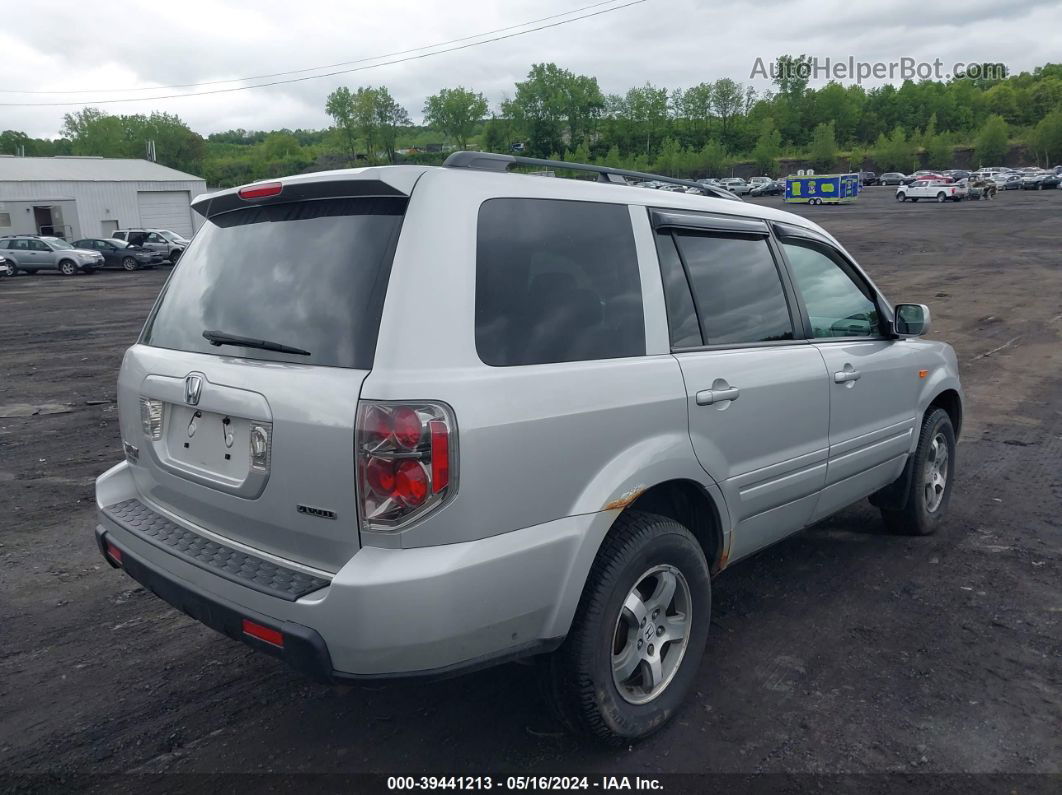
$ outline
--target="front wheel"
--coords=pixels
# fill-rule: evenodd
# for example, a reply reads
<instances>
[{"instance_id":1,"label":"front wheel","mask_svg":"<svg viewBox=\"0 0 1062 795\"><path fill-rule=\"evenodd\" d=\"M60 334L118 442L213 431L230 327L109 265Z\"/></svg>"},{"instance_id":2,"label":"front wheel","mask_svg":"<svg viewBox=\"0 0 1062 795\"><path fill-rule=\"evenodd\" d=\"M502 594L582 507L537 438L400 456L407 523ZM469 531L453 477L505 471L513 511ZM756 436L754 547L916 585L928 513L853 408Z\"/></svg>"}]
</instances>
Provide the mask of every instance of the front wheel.
<instances>
[{"instance_id":1,"label":"front wheel","mask_svg":"<svg viewBox=\"0 0 1062 795\"><path fill-rule=\"evenodd\" d=\"M705 646L710 618L711 595L708 565L700 545L688 529L673 520L654 514L630 511L621 515L593 564L572 627L563 645L544 664L546 695L559 718L572 730L612 744L622 744L648 736L663 726L678 711L693 684Z\"/></svg>"},{"instance_id":2,"label":"front wheel","mask_svg":"<svg viewBox=\"0 0 1062 795\"><path fill-rule=\"evenodd\" d=\"M138 269L138 264L135 258L131 257L125 257L122 261L122 265L123 269L130 272Z\"/></svg>"},{"instance_id":3,"label":"front wheel","mask_svg":"<svg viewBox=\"0 0 1062 795\"><path fill-rule=\"evenodd\" d=\"M906 502L902 510L884 509L880 510L885 524L891 532L906 535L928 535L934 533L945 518L955 477L956 443L954 430L949 415L942 409L938 408L929 412L923 421L918 445L910 463L911 471Z\"/></svg>"},{"instance_id":4,"label":"front wheel","mask_svg":"<svg viewBox=\"0 0 1062 795\"><path fill-rule=\"evenodd\" d=\"M74 276L77 272L77 265L72 261L68 260L64 260L58 264L59 270L62 275L67 276Z\"/></svg>"}]
</instances>

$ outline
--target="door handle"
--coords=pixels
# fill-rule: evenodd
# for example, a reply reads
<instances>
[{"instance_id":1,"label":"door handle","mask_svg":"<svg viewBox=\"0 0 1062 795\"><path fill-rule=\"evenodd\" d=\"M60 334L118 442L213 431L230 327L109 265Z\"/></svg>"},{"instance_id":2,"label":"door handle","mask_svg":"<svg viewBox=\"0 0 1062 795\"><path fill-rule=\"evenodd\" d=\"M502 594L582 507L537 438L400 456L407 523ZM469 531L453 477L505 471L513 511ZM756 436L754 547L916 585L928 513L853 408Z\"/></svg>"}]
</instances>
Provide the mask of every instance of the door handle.
<instances>
[{"instance_id":1,"label":"door handle","mask_svg":"<svg viewBox=\"0 0 1062 795\"><path fill-rule=\"evenodd\" d=\"M853 369L845 369L845 370L834 372L834 383L841 384L857 381L861 376L860 371Z\"/></svg>"},{"instance_id":2,"label":"door handle","mask_svg":"<svg viewBox=\"0 0 1062 795\"><path fill-rule=\"evenodd\" d=\"M696 392L696 403L700 406L711 405L719 402L736 400L740 395L740 390L735 387L728 387L720 389L707 389Z\"/></svg>"}]
</instances>

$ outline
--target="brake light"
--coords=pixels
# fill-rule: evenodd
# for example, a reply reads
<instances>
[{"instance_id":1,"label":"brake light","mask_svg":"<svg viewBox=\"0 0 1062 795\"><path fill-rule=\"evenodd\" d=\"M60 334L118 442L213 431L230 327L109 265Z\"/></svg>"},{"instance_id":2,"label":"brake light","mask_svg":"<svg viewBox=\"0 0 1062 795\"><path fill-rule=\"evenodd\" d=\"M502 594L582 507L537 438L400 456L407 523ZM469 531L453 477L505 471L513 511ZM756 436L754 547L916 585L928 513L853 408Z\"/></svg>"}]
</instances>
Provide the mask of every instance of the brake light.
<instances>
[{"instance_id":1,"label":"brake light","mask_svg":"<svg viewBox=\"0 0 1062 795\"><path fill-rule=\"evenodd\" d=\"M239 190L237 195L242 199L247 200L270 197L278 195L283 191L283 185L281 182L269 182L265 183L260 183L244 187Z\"/></svg>"},{"instance_id":2,"label":"brake light","mask_svg":"<svg viewBox=\"0 0 1062 795\"><path fill-rule=\"evenodd\" d=\"M441 505L455 491L456 479L453 464L456 460L457 437L456 424L452 411L443 404L427 402L360 401L357 414L355 440L355 453L358 477L358 504L362 530L374 531L394 530Z\"/></svg>"}]
</instances>

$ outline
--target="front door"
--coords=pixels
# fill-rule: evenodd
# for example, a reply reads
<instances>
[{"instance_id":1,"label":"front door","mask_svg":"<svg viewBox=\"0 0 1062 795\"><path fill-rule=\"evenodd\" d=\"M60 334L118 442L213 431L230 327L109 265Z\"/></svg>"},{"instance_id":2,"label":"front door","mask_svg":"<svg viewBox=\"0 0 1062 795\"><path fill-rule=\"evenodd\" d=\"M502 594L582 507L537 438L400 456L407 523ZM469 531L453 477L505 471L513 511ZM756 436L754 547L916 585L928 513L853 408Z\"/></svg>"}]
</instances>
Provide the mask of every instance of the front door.
<instances>
[{"instance_id":1,"label":"front door","mask_svg":"<svg viewBox=\"0 0 1062 795\"><path fill-rule=\"evenodd\" d=\"M698 461L723 490L734 525L730 560L741 558L803 527L810 521L819 491L825 483L828 449L829 385L821 356L812 344L798 338L792 302L779 273L765 225L750 224L733 229L658 229L657 238L674 354L680 364L687 390L690 434Z\"/></svg>"},{"instance_id":2,"label":"front door","mask_svg":"<svg viewBox=\"0 0 1062 795\"><path fill-rule=\"evenodd\" d=\"M894 481L900 474L917 432L917 411L920 375L918 347L905 341L889 338L875 292L843 254L825 241L784 237L780 238L793 279L807 312L816 350L821 354L829 376L830 421L829 436L829 462L825 487L815 511L815 518L822 518Z\"/></svg>"}]
</instances>

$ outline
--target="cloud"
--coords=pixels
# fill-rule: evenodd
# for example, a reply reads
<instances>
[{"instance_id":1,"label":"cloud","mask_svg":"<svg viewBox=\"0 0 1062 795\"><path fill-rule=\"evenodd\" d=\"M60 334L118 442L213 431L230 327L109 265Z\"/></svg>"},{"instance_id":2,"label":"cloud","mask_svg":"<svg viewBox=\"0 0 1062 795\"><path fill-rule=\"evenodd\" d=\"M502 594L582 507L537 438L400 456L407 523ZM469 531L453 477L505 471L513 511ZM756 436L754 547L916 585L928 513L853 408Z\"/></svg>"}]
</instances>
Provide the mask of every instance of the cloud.
<instances>
[{"instance_id":1,"label":"cloud","mask_svg":"<svg viewBox=\"0 0 1062 795\"><path fill-rule=\"evenodd\" d=\"M836 59L893 60L906 56L927 61L1003 61L1014 71L1027 70L1057 58L1056 37L1036 33L1062 29L1062 5L1055 0L951 0L928 3L923 0L871 4L837 0L761 0L749 1L649 0L643 4L566 25L455 52L335 77L227 94L99 106L115 114L162 110L177 114L202 134L227 129L319 128L330 123L323 109L325 96L338 85L385 85L416 120L426 96L446 86L463 85L484 92L496 107L535 62L554 61L574 71L596 76L605 92L619 92L646 82L674 88L728 76L747 83L757 56L769 62L782 53L803 53ZM322 0L304 6L285 0L259 0L251 6L227 0L198 0L146 5L128 0L80 3L74 16L67 0L37 0L8 7L0 34L4 65L0 89L88 90L88 95L0 95L0 102L114 98L175 93L170 90L109 94L105 88L161 86L222 80L345 61L432 44L572 10L592 0L511 0L506 3L397 0L384 4ZM56 136L68 107L0 107L0 129L20 129L36 136Z\"/></svg>"}]
</instances>

